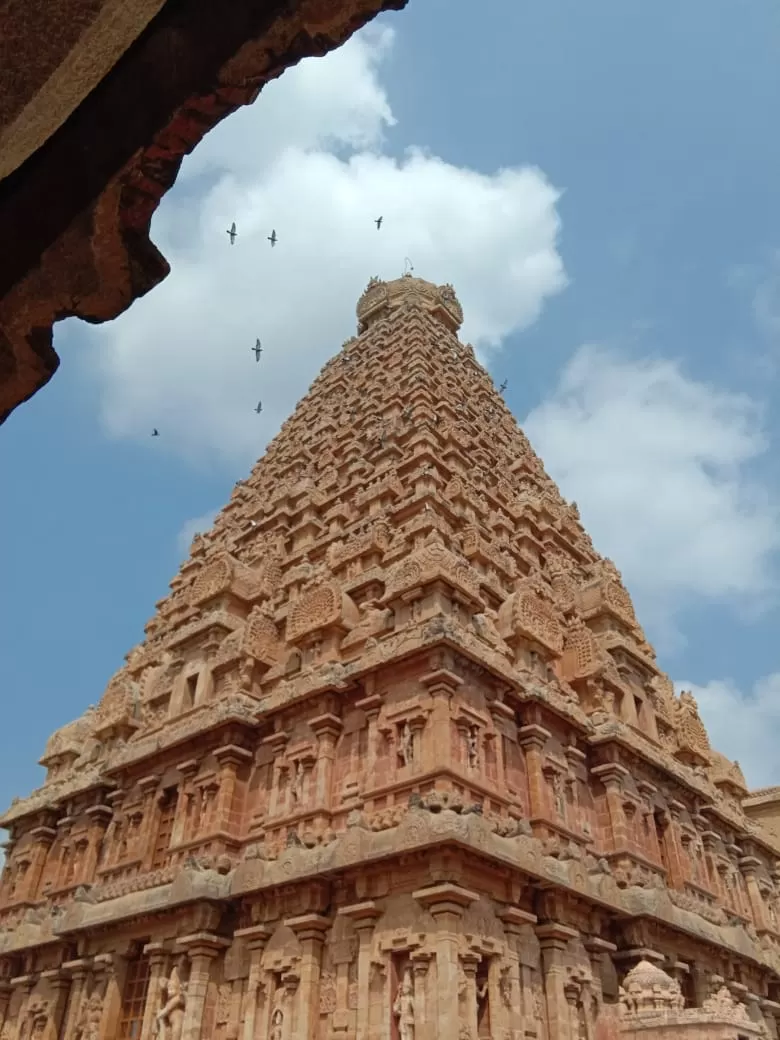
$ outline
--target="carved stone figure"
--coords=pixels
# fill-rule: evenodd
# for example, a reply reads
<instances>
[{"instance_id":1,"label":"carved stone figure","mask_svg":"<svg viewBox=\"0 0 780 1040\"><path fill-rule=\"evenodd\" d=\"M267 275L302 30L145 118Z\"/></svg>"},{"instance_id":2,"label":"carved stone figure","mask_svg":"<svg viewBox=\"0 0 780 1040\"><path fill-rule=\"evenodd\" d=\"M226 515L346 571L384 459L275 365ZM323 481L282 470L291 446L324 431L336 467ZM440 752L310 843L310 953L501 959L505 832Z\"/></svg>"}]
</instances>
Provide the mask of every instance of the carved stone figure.
<instances>
[{"instance_id":1,"label":"carved stone figure","mask_svg":"<svg viewBox=\"0 0 780 1040\"><path fill-rule=\"evenodd\" d=\"M155 1016L155 1036L159 1036L161 1040L180 1040L186 1004L186 988L181 979L178 967L174 966L168 979L161 982L160 989L160 998L162 1002L162 1006Z\"/></svg>"},{"instance_id":2,"label":"carved stone figure","mask_svg":"<svg viewBox=\"0 0 780 1040\"><path fill-rule=\"evenodd\" d=\"M467 734L467 746L468 764L470 768L475 769L479 767L479 738L477 726L471 726Z\"/></svg>"},{"instance_id":3,"label":"carved stone figure","mask_svg":"<svg viewBox=\"0 0 780 1040\"><path fill-rule=\"evenodd\" d=\"M414 1040L415 1026L415 1013L413 991L413 983L411 969L407 966L404 970L403 976L393 1006L393 1013L396 1018L398 1031L400 1040Z\"/></svg>"},{"instance_id":4,"label":"carved stone figure","mask_svg":"<svg viewBox=\"0 0 780 1040\"><path fill-rule=\"evenodd\" d=\"M76 1034L79 1040L98 1040L103 1009L103 1000L99 992L94 992L87 1000L83 1002L76 1029Z\"/></svg>"},{"instance_id":5,"label":"carved stone figure","mask_svg":"<svg viewBox=\"0 0 780 1040\"><path fill-rule=\"evenodd\" d=\"M294 804L298 804L302 797L303 793L304 771L302 762L298 761L296 765L291 786L291 793Z\"/></svg>"},{"instance_id":6,"label":"carved stone figure","mask_svg":"<svg viewBox=\"0 0 780 1040\"><path fill-rule=\"evenodd\" d=\"M413 760L413 740L411 731L408 720L403 723L399 736L398 753L402 766L408 766Z\"/></svg>"}]
</instances>

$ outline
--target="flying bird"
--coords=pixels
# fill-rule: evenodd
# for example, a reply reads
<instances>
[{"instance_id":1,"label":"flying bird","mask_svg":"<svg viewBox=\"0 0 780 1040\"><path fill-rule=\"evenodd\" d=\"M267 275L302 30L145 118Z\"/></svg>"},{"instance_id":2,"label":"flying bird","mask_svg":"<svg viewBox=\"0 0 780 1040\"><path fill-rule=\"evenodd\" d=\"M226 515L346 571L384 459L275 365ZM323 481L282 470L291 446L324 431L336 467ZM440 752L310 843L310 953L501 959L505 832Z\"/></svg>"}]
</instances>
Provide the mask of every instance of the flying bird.
<instances>
[{"instance_id":1,"label":"flying bird","mask_svg":"<svg viewBox=\"0 0 780 1040\"><path fill-rule=\"evenodd\" d=\"M154 428L152 433L151 435L152 437L156 437L159 436L159 432L158 432L157 428Z\"/></svg>"},{"instance_id":2,"label":"flying bird","mask_svg":"<svg viewBox=\"0 0 780 1040\"><path fill-rule=\"evenodd\" d=\"M499 392L503 393L507 388L508 384L508 380L504 379L500 385L499 388Z\"/></svg>"},{"instance_id":3,"label":"flying bird","mask_svg":"<svg viewBox=\"0 0 780 1040\"><path fill-rule=\"evenodd\" d=\"M234 245L237 235L237 231L235 222L232 222L230 229L226 232L228 235L230 240L230 244Z\"/></svg>"},{"instance_id":4,"label":"flying bird","mask_svg":"<svg viewBox=\"0 0 780 1040\"><path fill-rule=\"evenodd\" d=\"M262 402L260 401L259 400L254 410L259 415L262 411Z\"/></svg>"},{"instance_id":5,"label":"flying bird","mask_svg":"<svg viewBox=\"0 0 780 1040\"><path fill-rule=\"evenodd\" d=\"M271 234L268 238L268 240L271 244L273 248L278 240L275 229L273 229Z\"/></svg>"},{"instance_id":6,"label":"flying bird","mask_svg":"<svg viewBox=\"0 0 780 1040\"><path fill-rule=\"evenodd\" d=\"M251 348L255 355L257 363L259 362L263 350L261 342L258 338L254 347Z\"/></svg>"},{"instance_id":7,"label":"flying bird","mask_svg":"<svg viewBox=\"0 0 780 1040\"><path fill-rule=\"evenodd\" d=\"M378 231L381 227L383 221L383 217L381 216L375 220L375 223Z\"/></svg>"}]
</instances>

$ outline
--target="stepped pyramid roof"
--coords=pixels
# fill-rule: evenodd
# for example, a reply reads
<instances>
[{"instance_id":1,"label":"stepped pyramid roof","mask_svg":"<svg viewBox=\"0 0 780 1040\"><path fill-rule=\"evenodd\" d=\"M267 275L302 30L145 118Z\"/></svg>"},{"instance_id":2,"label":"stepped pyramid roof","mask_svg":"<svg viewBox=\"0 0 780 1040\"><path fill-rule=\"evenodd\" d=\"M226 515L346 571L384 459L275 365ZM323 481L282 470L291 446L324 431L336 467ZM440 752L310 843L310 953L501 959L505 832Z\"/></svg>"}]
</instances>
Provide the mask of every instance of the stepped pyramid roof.
<instances>
[{"instance_id":1,"label":"stepped pyramid roof","mask_svg":"<svg viewBox=\"0 0 780 1040\"><path fill-rule=\"evenodd\" d=\"M255 720L317 692L343 690L427 647L449 647L491 674L498 701L542 702L584 735L616 732L651 758L726 799L734 813L746 787L739 768L711 749L692 695L676 696L640 626L616 565L596 553L575 505L564 500L472 349L457 339L463 313L453 288L406 275L391 282L372 278L357 305L358 332L323 369L246 480L241 480L209 532L194 538L189 555L145 629L146 637L112 678L98 705L52 735L40 762L48 768L47 783L30 797L16 800L3 819L5 825L99 782L101 778L228 719ZM175 692L176 678L194 656L209 663L209 690Z\"/></svg>"}]
</instances>

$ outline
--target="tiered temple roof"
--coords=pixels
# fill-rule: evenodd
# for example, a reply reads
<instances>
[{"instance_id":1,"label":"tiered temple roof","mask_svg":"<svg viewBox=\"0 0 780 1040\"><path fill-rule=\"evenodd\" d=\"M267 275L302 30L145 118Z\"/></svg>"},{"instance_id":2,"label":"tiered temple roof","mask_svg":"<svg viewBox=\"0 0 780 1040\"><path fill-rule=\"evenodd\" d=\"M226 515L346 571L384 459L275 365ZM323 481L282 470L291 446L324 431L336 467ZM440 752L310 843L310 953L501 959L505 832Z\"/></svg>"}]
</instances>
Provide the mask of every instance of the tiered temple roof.
<instances>
[{"instance_id":1,"label":"tiered temple roof","mask_svg":"<svg viewBox=\"0 0 780 1040\"><path fill-rule=\"evenodd\" d=\"M474 1013L473 1037L484 1034L485 996L473 1012L465 982L438 1009L439 1032L403 1034L401 1003L412 958L433 957L444 980L450 954L435 945L446 903L454 921L460 960L452 972L490 969L490 1027L518 1037L533 994L550 1040L563 1036L559 1003L576 1005L592 1027L606 1004L619 1002L620 973L652 959L664 963L682 1006L715 1007L725 978L750 993L754 1015L772 1022L780 976L780 840L744 816L746 785L739 766L712 749L691 693L676 694L647 640L615 564L597 554L573 504L564 500L472 350L456 338L463 316L453 289L406 276L393 282L372 279L357 305L358 332L325 367L247 479L239 482L210 532L195 537L189 557L96 707L51 736L45 751L46 783L29 797L15 801L1 822L12 834L0 895L0 975L23 978L114 950L110 939L135 919L147 945L168 949L183 925L230 946L255 927L295 934L298 946L263 963L270 974L306 964L303 917L316 917L326 945L316 970L334 982L333 1003L317 1004L333 1031L343 1010L346 1038L385 1020L402 1040L453 1036ZM374 934L373 962L396 981L380 1000L358 958L341 985L335 948L364 905ZM311 994L283 1013L269 996L254 1008L269 1024L294 1015L298 1037L324 1036L307 1017ZM348 993L352 984L372 1008L364 1022ZM523 955L512 934L538 952ZM211 984L231 981L220 967ZM169 921L159 939L152 921ZM414 989L418 1017L425 990Z\"/></svg>"}]
</instances>

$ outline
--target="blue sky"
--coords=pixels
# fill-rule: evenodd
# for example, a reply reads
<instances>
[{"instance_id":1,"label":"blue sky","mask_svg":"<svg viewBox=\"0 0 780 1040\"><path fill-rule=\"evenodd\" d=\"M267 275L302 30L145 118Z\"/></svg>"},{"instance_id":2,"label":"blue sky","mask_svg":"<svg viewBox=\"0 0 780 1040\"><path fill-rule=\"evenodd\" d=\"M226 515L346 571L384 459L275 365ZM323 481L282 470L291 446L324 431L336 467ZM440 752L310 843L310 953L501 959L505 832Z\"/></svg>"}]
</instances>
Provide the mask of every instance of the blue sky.
<instances>
[{"instance_id":1,"label":"blue sky","mask_svg":"<svg viewBox=\"0 0 780 1040\"><path fill-rule=\"evenodd\" d=\"M780 666L777 653L778 447L777 362L780 345L780 145L775 126L780 84L780 14L772 0L644 3L492 0L475 36L474 4L463 0L412 0L406 12L386 17L337 55L305 64L268 88L258 105L223 124L195 153L155 219L152 233L174 265L171 278L115 323L95 329L67 321L55 333L63 364L51 384L11 417L0 434L0 464L7 501L0 523L5 560L0 635L6 694L0 802L38 786L43 774L36 764L49 733L97 701L187 552L180 532L221 506L329 355L354 331L354 303L371 274L400 275L407 254L421 276L454 283L466 310L467 329L497 380L509 379L507 398L567 496L576 499L597 547L620 566L666 672L695 690L717 747L740 759L752 784L780 782L773 741L780 721ZM262 371L248 353L257 334L267 343ZM263 239L273 225L281 238L272 258ZM232 252L223 235L234 218L240 239ZM378 238L369 221L382 211L387 222ZM267 405L259 421L250 408L264 394Z\"/></svg>"}]
</instances>

